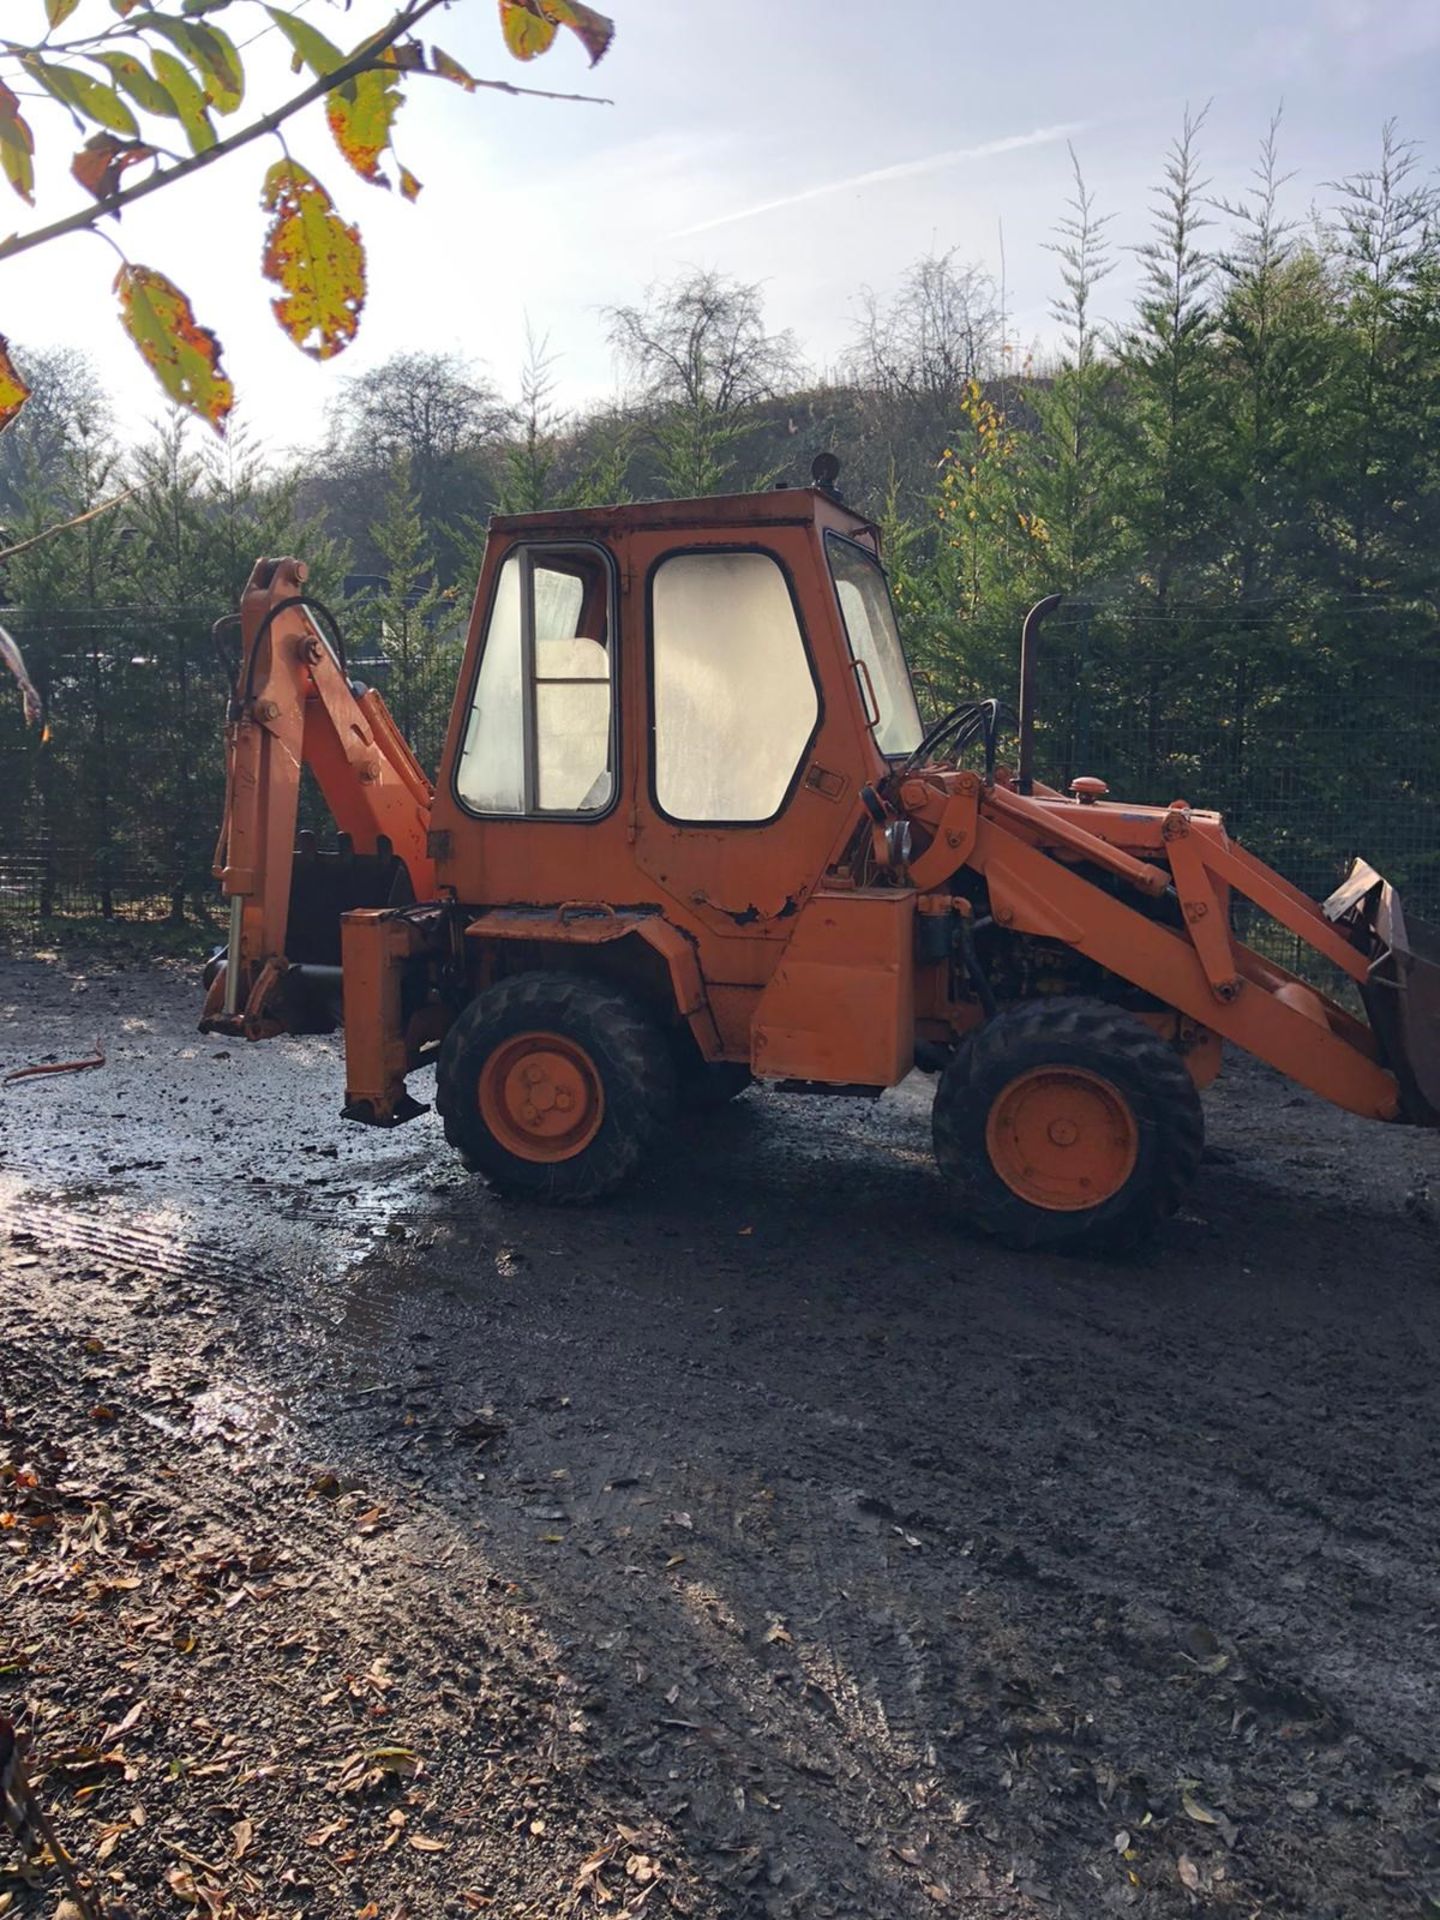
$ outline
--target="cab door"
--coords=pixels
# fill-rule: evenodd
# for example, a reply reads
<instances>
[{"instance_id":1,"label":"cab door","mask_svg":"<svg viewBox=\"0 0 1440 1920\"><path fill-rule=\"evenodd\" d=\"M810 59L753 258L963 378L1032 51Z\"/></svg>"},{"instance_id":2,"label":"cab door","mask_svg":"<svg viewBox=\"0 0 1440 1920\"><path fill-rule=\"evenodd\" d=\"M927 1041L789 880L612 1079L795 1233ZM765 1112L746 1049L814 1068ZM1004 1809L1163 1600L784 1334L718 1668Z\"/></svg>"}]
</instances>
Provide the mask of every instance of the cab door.
<instances>
[{"instance_id":1,"label":"cab door","mask_svg":"<svg viewBox=\"0 0 1440 1920\"><path fill-rule=\"evenodd\" d=\"M642 589L648 710L647 764L636 804L637 864L691 921L726 945L714 971L720 980L761 984L770 974L797 912L855 827L862 718L849 674L840 669L838 626L830 597L815 593L819 545L810 526L794 525L677 546L674 534L633 537L627 558L631 579Z\"/></svg>"}]
</instances>

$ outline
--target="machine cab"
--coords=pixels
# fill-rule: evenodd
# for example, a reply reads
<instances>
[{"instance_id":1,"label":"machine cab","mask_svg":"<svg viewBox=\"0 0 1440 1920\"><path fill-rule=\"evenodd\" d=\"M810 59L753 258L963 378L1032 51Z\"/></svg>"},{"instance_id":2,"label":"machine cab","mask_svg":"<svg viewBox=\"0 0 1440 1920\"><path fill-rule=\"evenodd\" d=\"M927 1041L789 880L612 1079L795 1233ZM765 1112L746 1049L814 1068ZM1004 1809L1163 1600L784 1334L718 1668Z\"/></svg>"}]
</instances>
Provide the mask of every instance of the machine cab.
<instances>
[{"instance_id":1,"label":"machine cab","mask_svg":"<svg viewBox=\"0 0 1440 1920\"><path fill-rule=\"evenodd\" d=\"M753 948L779 938L856 828L858 791L917 745L921 727L871 523L819 489L498 518L493 524L432 816L438 881L468 905L557 905L591 900L656 905L690 930ZM763 978L762 954L736 963Z\"/></svg>"}]
</instances>

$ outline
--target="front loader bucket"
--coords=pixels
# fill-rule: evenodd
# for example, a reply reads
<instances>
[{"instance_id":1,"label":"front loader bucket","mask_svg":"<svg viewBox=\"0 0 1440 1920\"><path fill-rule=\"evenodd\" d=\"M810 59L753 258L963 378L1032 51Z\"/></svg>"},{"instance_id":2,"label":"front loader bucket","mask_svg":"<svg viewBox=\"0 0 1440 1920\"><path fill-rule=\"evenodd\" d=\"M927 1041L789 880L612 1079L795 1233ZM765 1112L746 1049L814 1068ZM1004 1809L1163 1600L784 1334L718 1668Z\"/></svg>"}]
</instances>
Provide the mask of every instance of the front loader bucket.
<instances>
[{"instance_id":1,"label":"front loader bucket","mask_svg":"<svg viewBox=\"0 0 1440 1920\"><path fill-rule=\"evenodd\" d=\"M1401 1093L1401 1118L1414 1124L1440 1128L1440 930L1404 913L1397 890L1364 861L1356 859L1344 883L1324 902L1323 912L1369 960L1368 979L1360 988L1370 1022L1387 1066L1395 1074Z\"/></svg>"}]
</instances>

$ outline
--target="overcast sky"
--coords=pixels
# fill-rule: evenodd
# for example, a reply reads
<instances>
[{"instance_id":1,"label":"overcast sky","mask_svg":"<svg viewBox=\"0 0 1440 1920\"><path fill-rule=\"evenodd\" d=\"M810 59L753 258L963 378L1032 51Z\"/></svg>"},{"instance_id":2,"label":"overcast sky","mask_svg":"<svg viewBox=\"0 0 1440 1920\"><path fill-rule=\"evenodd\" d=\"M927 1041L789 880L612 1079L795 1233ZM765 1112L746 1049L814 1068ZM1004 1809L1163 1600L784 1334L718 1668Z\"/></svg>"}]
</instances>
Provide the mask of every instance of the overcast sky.
<instances>
[{"instance_id":1,"label":"overcast sky","mask_svg":"<svg viewBox=\"0 0 1440 1920\"><path fill-rule=\"evenodd\" d=\"M122 237L130 257L170 273L221 337L246 419L277 450L314 434L338 382L406 346L460 351L514 389L527 323L551 338L565 399L579 404L616 389L600 310L693 263L762 282L772 324L794 328L814 365L833 363L853 329L859 288L888 289L917 255L953 246L999 275L1002 237L1012 326L1021 339L1044 338L1055 264L1043 247L1068 190L1071 140L1120 246L1143 237L1148 192L1186 107L1212 102L1202 152L1217 193L1239 192L1270 113L1284 100L1282 147L1294 210L1302 215L1330 178L1372 163L1387 116L1440 160L1440 4L1432 0L1038 0L1012 7L944 0L607 0L619 35L594 74L569 36L546 59L521 68L502 53L491 0L456 0L433 36L474 72L612 96L605 108L467 95L434 80L413 85L396 144L426 189L415 207L355 179L332 149L318 108L294 132L291 144L363 229L370 254L371 293L357 345L322 369L303 358L275 328L259 274L258 180L273 156L258 146L127 214ZM157 411L151 379L109 312L114 254L82 235L0 267L0 329L17 342L78 344L91 352L128 420ZM311 17L348 43L389 8L356 0L347 17L311 0ZM73 203L63 159L41 178L42 208L50 216ZM1134 273L1128 262L1104 290L1119 312ZM278 62L269 72L279 87L294 84ZM242 5L227 17L243 38Z\"/></svg>"}]
</instances>

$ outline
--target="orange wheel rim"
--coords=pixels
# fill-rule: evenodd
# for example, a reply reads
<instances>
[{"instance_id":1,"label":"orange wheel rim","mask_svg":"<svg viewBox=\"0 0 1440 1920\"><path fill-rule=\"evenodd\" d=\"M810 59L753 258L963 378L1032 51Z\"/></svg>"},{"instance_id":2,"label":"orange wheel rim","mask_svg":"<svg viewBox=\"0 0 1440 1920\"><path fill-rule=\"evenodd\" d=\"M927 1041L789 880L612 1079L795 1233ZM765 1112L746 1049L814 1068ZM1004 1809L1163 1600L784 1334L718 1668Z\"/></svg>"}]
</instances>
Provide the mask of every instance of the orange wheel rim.
<instances>
[{"instance_id":1,"label":"orange wheel rim","mask_svg":"<svg viewBox=\"0 0 1440 1920\"><path fill-rule=\"evenodd\" d=\"M1139 1132L1131 1107L1117 1088L1103 1077L1080 1068L1051 1066L1024 1073L1005 1087L993 1104L986 1123L986 1143L992 1165L1003 1182L1024 1201L1047 1210L1067 1212L1091 1209L1117 1194L1131 1177L1138 1156Z\"/></svg>"},{"instance_id":2,"label":"orange wheel rim","mask_svg":"<svg viewBox=\"0 0 1440 1920\"><path fill-rule=\"evenodd\" d=\"M554 1163L572 1159L592 1143L604 1119L604 1092L600 1076L588 1051L567 1037L547 1032L521 1033L502 1043L487 1058L479 1076L478 1093L480 1113L489 1131L508 1152L529 1162Z\"/></svg>"}]
</instances>

